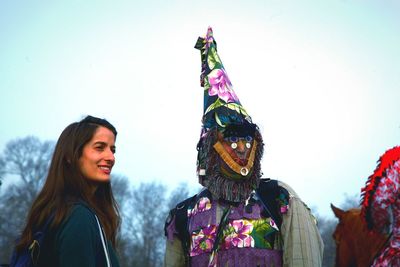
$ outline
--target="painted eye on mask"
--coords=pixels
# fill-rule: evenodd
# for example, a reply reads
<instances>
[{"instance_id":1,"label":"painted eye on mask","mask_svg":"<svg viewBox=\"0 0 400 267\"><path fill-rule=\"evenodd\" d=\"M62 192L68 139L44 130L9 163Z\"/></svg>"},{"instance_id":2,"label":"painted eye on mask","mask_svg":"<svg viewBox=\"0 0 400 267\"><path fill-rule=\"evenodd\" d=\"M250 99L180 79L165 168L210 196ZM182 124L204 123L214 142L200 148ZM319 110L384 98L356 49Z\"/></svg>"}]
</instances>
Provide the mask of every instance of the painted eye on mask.
<instances>
[{"instance_id":1,"label":"painted eye on mask","mask_svg":"<svg viewBox=\"0 0 400 267\"><path fill-rule=\"evenodd\" d=\"M232 136L227 138L229 142L233 143L237 143L239 140L239 138L235 136Z\"/></svg>"},{"instance_id":2,"label":"painted eye on mask","mask_svg":"<svg viewBox=\"0 0 400 267\"><path fill-rule=\"evenodd\" d=\"M227 143L228 142L232 144L230 145L232 149L236 149L238 145L237 143L241 140L243 140L247 143L245 145L249 150L251 147L251 143L253 140L253 138L251 136L241 137L232 136L225 139Z\"/></svg>"},{"instance_id":3,"label":"painted eye on mask","mask_svg":"<svg viewBox=\"0 0 400 267\"><path fill-rule=\"evenodd\" d=\"M250 142L254 139L251 136L241 137L232 136L225 139L225 140L232 143L236 143L240 140L245 140L246 142Z\"/></svg>"},{"instance_id":4,"label":"painted eye on mask","mask_svg":"<svg viewBox=\"0 0 400 267\"><path fill-rule=\"evenodd\" d=\"M251 136L247 136L244 138L246 141L246 142L250 143L253 139Z\"/></svg>"}]
</instances>

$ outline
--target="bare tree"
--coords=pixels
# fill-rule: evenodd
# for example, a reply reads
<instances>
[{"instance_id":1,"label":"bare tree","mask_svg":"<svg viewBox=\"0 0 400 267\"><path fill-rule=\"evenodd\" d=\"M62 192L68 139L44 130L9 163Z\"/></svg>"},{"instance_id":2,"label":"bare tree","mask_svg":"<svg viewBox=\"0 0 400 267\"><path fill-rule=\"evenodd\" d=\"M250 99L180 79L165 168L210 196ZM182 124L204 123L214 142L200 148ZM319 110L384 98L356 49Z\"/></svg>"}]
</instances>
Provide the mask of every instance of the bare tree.
<instances>
[{"instance_id":1,"label":"bare tree","mask_svg":"<svg viewBox=\"0 0 400 267\"><path fill-rule=\"evenodd\" d=\"M129 258L124 255L130 253L124 253L128 250L128 246L130 242L130 236L122 234L122 230L126 228L125 226L129 218L128 207L131 196L131 186L129 180L125 176L119 175L112 175L111 180L112 187L114 196L118 205L119 212L122 220L121 224L121 228L117 237L117 252L119 257L120 265L123 266L129 266Z\"/></svg>"},{"instance_id":2,"label":"bare tree","mask_svg":"<svg viewBox=\"0 0 400 267\"><path fill-rule=\"evenodd\" d=\"M162 266L165 252L164 224L170 208L174 206L181 201L188 197L188 191L187 184L182 183L169 194L166 186L155 182L147 182L133 187L126 196L126 201L121 205L120 203L122 219L121 236L118 246L121 266L134 266L153 267ZM117 198L119 194L118 187L129 188L128 186L122 186L122 184L115 186L113 183L113 191Z\"/></svg>"},{"instance_id":3,"label":"bare tree","mask_svg":"<svg viewBox=\"0 0 400 267\"><path fill-rule=\"evenodd\" d=\"M337 224L337 220L335 219L325 217L321 217L317 214L318 227L322 238L324 243L324 252L322 266L325 267L333 267L335 262L336 249L336 245L332 237L332 235Z\"/></svg>"},{"instance_id":4,"label":"bare tree","mask_svg":"<svg viewBox=\"0 0 400 267\"><path fill-rule=\"evenodd\" d=\"M3 154L4 160L6 162L5 169L6 174L16 175L21 183L27 186L26 198L28 196L28 201L33 199L41 186L47 173L49 164L54 148L54 142L49 141L41 142L37 137L29 136L24 138L13 140L8 143L7 144Z\"/></svg>"},{"instance_id":5,"label":"bare tree","mask_svg":"<svg viewBox=\"0 0 400 267\"><path fill-rule=\"evenodd\" d=\"M169 197L168 204L168 210L172 209L173 208L179 203L188 198L189 194L188 186L187 183L180 183L171 193Z\"/></svg>"},{"instance_id":6,"label":"bare tree","mask_svg":"<svg viewBox=\"0 0 400 267\"><path fill-rule=\"evenodd\" d=\"M1 156L0 159L0 187L1 187L3 179L4 179L5 171L5 162L3 158Z\"/></svg>"},{"instance_id":7,"label":"bare tree","mask_svg":"<svg viewBox=\"0 0 400 267\"><path fill-rule=\"evenodd\" d=\"M3 177L7 177L13 178L13 182L5 188L0 196L0 249L0 262L8 262L13 247L14 241L20 233L24 224L29 209L47 173L49 163L54 147L53 142L46 141L42 142L36 137L29 136L25 138L13 140L7 144L0 161L1 166L0 173Z\"/></svg>"},{"instance_id":8,"label":"bare tree","mask_svg":"<svg viewBox=\"0 0 400 267\"><path fill-rule=\"evenodd\" d=\"M128 221L124 224L125 228L122 229L122 235L129 235L129 243L126 250L123 253L125 258L129 259L128 266L133 266L150 267L161 266L164 252L163 239L163 226L167 211L165 192L166 188L164 185L154 182L142 183L132 190L131 198L127 211L130 215L124 218Z\"/></svg>"},{"instance_id":9,"label":"bare tree","mask_svg":"<svg viewBox=\"0 0 400 267\"><path fill-rule=\"evenodd\" d=\"M111 177L111 184L113 192L113 194L118 205L119 209L120 212L123 213L125 205L126 205L130 198L130 190L131 186L129 181L128 178L122 175L118 175L113 174Z\"/></svg>"}]
</instances>

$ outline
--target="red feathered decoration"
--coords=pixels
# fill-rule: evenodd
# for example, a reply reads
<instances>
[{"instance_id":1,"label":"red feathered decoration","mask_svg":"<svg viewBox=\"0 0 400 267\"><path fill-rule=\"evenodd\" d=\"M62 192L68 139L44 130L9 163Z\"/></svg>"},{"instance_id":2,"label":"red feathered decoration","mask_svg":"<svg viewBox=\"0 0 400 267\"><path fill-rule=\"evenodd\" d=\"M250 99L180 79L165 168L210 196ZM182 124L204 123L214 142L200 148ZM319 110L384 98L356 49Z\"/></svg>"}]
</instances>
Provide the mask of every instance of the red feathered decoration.
<instances>
[{"instance_id":1,"label":"red feathered decoration","mask_svg":"<svg viewBox=\"0 0 400 267\"><path fill-rule=\"evenodd\" d=\"M361 193L362 197L361 202L362 212L361 210L361 215L370 230L372 227L372 223L370 211L370 207L373 196L381 178L385 176L387 169L391 167L396 161L400 159L400 146L396 146L386 151L386 152L382 155L378 161L378 165L373 174L369 176L365 187L361 189Z\"/></svg>"}]
</instances>

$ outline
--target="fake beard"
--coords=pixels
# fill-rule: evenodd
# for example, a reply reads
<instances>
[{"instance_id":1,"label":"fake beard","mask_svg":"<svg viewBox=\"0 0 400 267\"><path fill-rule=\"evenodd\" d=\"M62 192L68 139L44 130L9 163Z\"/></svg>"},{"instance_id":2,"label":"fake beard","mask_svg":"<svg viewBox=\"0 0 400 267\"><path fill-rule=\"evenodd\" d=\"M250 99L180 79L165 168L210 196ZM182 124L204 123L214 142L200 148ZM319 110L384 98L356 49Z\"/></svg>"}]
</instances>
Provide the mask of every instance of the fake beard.
<instances>
[{"instance_id":1,"label":"fake beard","mask_svg":"<svg viewBox=\"0 0 400 267\"><path fill-rule=\"evenodd\" d=\"M241 202L247 199L253 190L257 188L262 174L260 163L263 153L263 143L261 135L257 129L255 133L254 139L257 143L253 166L249 171L249 175L242 176L229 168L213 147L217 140L217 130L208 132L199 146L198 169L205 169L205 175L199 174L199 183L206 187L212 194L212 195L224 200L232 202Z\"/></svg>"}]
</instances>

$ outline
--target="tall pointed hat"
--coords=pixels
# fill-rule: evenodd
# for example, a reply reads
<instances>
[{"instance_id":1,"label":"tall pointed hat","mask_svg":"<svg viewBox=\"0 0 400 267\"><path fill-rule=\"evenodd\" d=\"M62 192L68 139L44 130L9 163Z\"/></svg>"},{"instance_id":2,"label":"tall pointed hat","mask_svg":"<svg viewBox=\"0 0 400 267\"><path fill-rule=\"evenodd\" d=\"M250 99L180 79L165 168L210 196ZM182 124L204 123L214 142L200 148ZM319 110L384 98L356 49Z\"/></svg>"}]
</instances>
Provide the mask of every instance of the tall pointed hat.
<instances>
[{"instance_id":1,"label":"tall pointed hat","mask_svg":"<svg viewBox=\"0 0 400 267\"><path fill-rule=\"evenodd\" d=\"M251 123L251 118L243 107L234 91L230 80L220 58L217 53L217 45L215 40L214 40L212 28L210 26L205 37L199 37L194 48L201 50L201 70L200 83L204 90L204 102L203 119L202 119L204 130L207 130L216 127L220 130L231 124L240 124Z\"/></svg>"},{"instance_id":2,"label":"tall pointed hat","mask_svg":"<svg viewBox=\"0 0 400 267\"><path fill-rule=\"evenodd\" d=\"M198 38L195 48L199 49L201 53L201 85L204 89L204 106L202 122L203 124L201 135L197 147L198 152L197 163L197 172L200 184L204 186L211 192L214 197L232 202L239 202L248 199L251 192L258 187L261 175L261 167L260 163L263 152L263 140L256 124L252 123L251 118L243 107L234 91L230 80L220 58L217 53L217 45L213 37L212 29L209 26L206 36ZM221 143L222 139L230 138L232 137L250 137L253 141L249 141L250 147L246 145L247 148L251 150L249 155L244 158L240 158L233 147L224 147Z\"/></svg>"}]
</instances>

